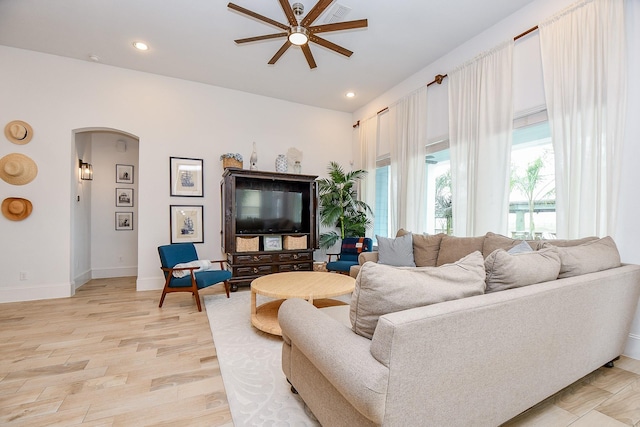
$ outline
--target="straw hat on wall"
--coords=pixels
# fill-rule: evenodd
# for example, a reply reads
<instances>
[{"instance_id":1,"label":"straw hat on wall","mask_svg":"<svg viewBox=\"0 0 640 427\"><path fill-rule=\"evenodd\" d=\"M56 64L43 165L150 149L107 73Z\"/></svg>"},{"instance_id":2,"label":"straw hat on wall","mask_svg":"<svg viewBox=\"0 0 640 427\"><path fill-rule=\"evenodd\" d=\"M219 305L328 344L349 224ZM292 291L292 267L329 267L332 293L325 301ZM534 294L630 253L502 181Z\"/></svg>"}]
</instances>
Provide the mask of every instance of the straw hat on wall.
<instances>
[{"instance_id":1,"label":"straw hat on wall","mask_svg":"<svg viewBox=\"0 0 640 427\"><path fill-rule=\"evenodd\" d=\"M20 221L27 218L31 214L32 210L32 204L28 199L10 197L3 200L1 208L3 215L8 219L14 221Z\"/></svg>"},{"instance_id":2,"label":"straw hat on wall","mask_svg":"<svg viewBox=\"0 0 640 427\"><path fill-rule=\"evenodd\" d=\"M17 153L12 153L0 158L0 177L9 184L18 185L23 185L29 183L36 177L38 169L36 164L32 159L25 155Z\"/></svg>"},{"instance_id":3,"label":"straw hat on wall","mask_svg":"<svg viewBox=\"0 0 640 427\"><path fill-rule=\"evenodd\" d=\"M33 135L33 130L31 126L27 123L19 120L15 120L10 122L5 126L4 133L8 140L15 144L22 145L27 144L32 139Z\"/></svg>"}]
</instances>

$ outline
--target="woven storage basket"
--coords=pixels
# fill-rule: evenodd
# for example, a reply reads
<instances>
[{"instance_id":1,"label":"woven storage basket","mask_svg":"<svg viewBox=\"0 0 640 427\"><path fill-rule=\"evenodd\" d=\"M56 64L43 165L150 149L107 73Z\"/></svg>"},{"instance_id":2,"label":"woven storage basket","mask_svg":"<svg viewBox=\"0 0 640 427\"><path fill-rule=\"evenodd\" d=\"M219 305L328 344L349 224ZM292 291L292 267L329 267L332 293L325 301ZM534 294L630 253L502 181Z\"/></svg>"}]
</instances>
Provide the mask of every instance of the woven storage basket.
<instances>
[{"instance_id":1,"label":"woven storage basket","mask_svg":"<svg viewBox=\"0 0 640 427\"><path fill-rule=\"evenodd\" d=\"M253 252L259 250L259 237L236 237L236 252Z\"/></svg>"},{"instance_id":2,"label":"woven storage basket","mask_svg":"<svg viewBox=\"0 0 640 427\"><path fill-rule=\"evenodd\" d=\"M284 236L284 249L287 250L303 249L307 249L307 236Z\"/></svg>"},{"instance_id":3,"label":"woven storage basket","mask_svg":"<svg viewBox=\"0 0 640 427\"><path fill-rule=\"evenodd\" d=\"M224 158L223 161L223 168L243 168L243 162L237 160L233 158Z\"/></svg>"}]
</instances>

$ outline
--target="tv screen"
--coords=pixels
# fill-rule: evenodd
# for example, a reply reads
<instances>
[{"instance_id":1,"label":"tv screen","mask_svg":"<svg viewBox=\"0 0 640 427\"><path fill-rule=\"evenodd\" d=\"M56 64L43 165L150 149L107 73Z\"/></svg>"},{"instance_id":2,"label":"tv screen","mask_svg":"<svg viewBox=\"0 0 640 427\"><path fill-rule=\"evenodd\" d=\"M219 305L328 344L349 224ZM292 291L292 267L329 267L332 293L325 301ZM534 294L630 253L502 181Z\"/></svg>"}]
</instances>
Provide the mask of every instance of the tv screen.
<instances>
[{"instance_id":1,"label":"tv screen","mask_svg":"<svg viewBox=\"0 0 640 427\"><path fill-rule=\"evenodd\" d=\"M236 188L236 232L242 234L291 233L308 233L309 229L308 212L306 221L303 206L303 192L293 190Z\"/></svg>"}]
</instances>

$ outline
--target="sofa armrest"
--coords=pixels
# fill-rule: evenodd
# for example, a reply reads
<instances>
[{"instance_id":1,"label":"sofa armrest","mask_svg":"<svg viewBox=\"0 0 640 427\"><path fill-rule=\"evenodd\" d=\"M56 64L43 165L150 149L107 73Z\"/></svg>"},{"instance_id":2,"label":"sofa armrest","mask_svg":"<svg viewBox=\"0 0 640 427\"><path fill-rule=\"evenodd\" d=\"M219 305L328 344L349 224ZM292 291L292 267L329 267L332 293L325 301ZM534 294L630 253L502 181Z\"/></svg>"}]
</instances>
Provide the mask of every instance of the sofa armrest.
<instances>
[{"instance_id":1,"label":"sofa armrest","mask_svg":"<svg viewBox=\"0 0 640 427\"><path fill-rule=\"evenodd\" d=\"M358 257L358 261L359 265L363 265L365 262L369 261L378 263L378 253L377 251L373 251L371 252L364 252L360 253Z\"/></svg>"},{"instance_id":2,"label":"sofa armrest","mask_svg":"<svg viewBox=\"0 0 640 427\"><path fill-rule=\"evenodd\" d=\"M298 350L312 363L346 400L350 402L357 410L370 419L381 420L384 413L389 370L375 359L370 352L371 341L354 333L351 329L302 299L287 299L280 307L278 317L286 346L288 342ZM289 379L295 387L296 380L295 376Z\"/></svg>"}]
</instances>

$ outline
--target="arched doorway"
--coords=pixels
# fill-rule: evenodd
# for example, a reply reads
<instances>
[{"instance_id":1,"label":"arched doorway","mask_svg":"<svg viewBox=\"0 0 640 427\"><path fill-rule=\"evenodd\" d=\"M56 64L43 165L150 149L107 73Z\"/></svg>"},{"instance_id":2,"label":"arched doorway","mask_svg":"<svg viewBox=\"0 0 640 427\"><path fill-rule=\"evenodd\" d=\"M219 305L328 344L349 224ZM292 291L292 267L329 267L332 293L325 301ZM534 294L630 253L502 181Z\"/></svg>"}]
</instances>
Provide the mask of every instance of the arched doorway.
<instances>
[{"instance_id":1,"label":"arched doorway","mask_svg":"<svg viewBox=\"0 0 640 427\"><path fill-rule=\"evenodd\" d=\"M138 218L138 188L139 140L137 136L120 130L105 128L84 128L73 131L73 141L76 154L71 166L78 171L73 174L72 187L73 194L71 210L71 280L74 285L74 290L90 280L100 278L137 276ZM84 180L80 178L79 160L92 165L93 173L93 180Z\"/></svg>"}]
</instances>

